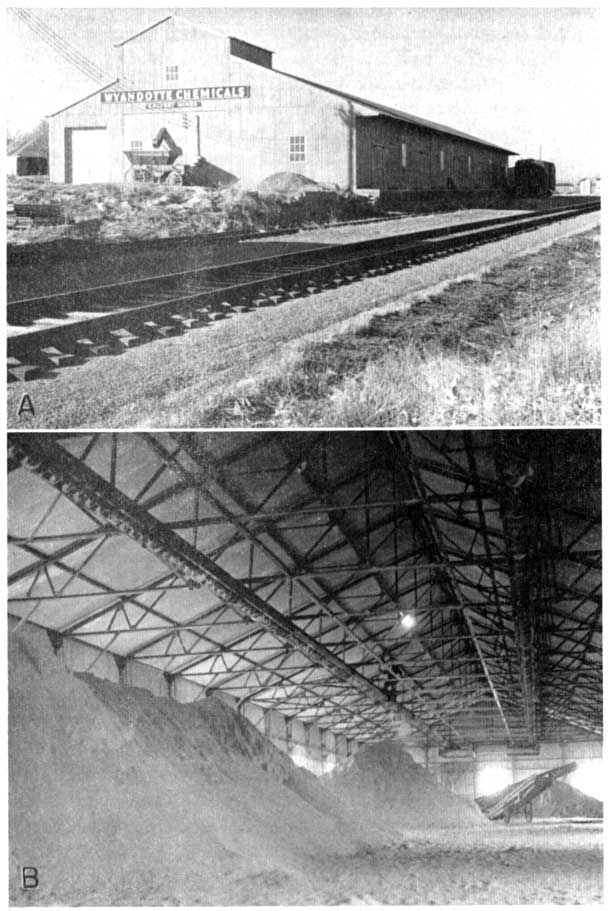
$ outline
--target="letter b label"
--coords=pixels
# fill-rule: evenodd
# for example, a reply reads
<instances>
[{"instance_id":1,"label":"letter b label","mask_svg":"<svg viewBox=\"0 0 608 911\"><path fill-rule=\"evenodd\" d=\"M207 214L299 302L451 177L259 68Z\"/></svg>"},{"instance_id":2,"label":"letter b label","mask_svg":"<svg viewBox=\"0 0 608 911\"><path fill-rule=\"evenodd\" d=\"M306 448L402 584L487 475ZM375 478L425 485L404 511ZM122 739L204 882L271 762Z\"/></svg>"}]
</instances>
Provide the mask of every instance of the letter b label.
<instances>
[{"instance_id":1,"label":"letter b label","mask_svg":"<svg viewBox=\"0 0 608 911\"><path fill-rule=\"evenodd\" d=\"M32 889L37 887L39 883L38 876L38 869L31 866L25 866L21 868L22 886L25 889Z\"/></svg>"}]
</instances>

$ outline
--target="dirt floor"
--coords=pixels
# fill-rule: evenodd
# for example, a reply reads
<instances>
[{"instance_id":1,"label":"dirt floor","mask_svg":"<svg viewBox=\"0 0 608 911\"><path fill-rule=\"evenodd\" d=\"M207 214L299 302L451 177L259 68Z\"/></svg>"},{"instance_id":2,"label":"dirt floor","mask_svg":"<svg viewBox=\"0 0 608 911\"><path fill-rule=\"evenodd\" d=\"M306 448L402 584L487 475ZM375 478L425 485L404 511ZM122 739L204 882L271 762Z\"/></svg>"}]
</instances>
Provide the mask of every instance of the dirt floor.
<instances>
[{"instance_id":1,"label":"dirt floor","mask_svg":"<svg viewBox=\"0 0 608 911\"><path fill-rule=\"evenodd\" d=\"M335 862L331 858L317 871L315 884L299 891L282 888L278 894L267 891L266 896L271 904L368 905L491 905L601 904L603 892L602 859L603 827L599 825L550 824L534 823L529 826L519 825L483 831L483 836L460 831L457 836L408 831L403 846L374 851ZM243 903L249 903L250 891L242 893Z\"/></svg>"},{"instance_id":2,"label":"dirt floor","mask_svg":"<svg viewBox=\"0 0 608 911\"><path fill-rule=\"evenodd\" d=\"M85 674L74 675L63 667L61 651L55 655L43 629L9 633L9 772L10 896L12 905L149 905L598 904L602 902L602 825L596 821L586 825L549 822L507 826L487 822L473 802L446 791L411 758L399 740L363 747L327 780L298 767L236 711L214 696L187 705ZM25 891L19 887L19 867L32 865L39 869L39 888Z\"/></svg>"},{"instance_id":3,"label":"dirt floor","mask_svg":"<svg viewBox=\"0 0 608 911\"><path fill-rule=\"evenodd\" d=\"M252 399L265 384L287 376L301 360L309 344L325 343L338 336L340 349L355 330L364 329L366 350L387 345L387 334L403 332L413 307L419 305L418 333L421 341L441 335L449 344L487 344L493 337L503 339L518 328L518 284L506 291L484 283L484 298L466 313L459 315L461 292L454 289L448 317L443 319L444 303L427 304L429 298L443 293L450 282L468 280L478 281L486 273L578 233L598 228L600 215L593 213L395 273L368 279L343 288L240 315L178 337L131 349L119 357L104 358L25 384L11 384L8 390L8 424L12 427L72 427L227 426L242 418L230 414L231 403ZM552 301L558 288L552 275L540 273L533 264L525 271L522 290L533 289L535 301L545 300L548 318L553 320ZM373 317L398 312L382 323L384 336L377 343L367 329ZM35 413L18 413L24 392L29 394ZM581 292L581 272L568 272L577 293ZM566 297L560 297L559 307L566 305ZM499 312L503 306L507 329ZM467 339L457 333L466 330Z\"/></svg>"}]
</instances>

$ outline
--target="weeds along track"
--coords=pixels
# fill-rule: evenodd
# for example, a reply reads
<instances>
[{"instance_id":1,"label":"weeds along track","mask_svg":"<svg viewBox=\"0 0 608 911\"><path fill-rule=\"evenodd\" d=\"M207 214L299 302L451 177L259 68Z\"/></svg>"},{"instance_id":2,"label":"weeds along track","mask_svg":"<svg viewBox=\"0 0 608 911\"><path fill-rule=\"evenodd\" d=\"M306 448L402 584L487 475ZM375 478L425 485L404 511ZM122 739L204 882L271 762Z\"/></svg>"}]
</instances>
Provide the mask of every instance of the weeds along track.
<instances>
[{"instance_id":1,"label":"weeds along track","mask_svg":"<svg viewBox=\"0 0 608 911\"><path fill-rule=\"evenodd\" d=\"M6 309L9 334L7 349L8 381L23 381L36 378L56 369L79 363L91 357L118 354L131 347L160 338L174 336L236 314L345 285L364 278L404 269L413 265L599 209L599 199L582 205L539 214L509 216L347 244L324 245L316 248L122 282L9 302Z\"/></svg>"}]
</instances>

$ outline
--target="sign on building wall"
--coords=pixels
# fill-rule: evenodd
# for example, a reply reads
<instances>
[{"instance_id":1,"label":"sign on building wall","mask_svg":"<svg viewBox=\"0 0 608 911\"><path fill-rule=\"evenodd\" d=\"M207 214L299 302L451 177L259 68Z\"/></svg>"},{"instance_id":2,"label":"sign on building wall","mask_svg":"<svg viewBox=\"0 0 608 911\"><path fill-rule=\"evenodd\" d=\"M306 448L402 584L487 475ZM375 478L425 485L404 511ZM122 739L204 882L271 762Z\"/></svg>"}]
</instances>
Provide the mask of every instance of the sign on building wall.
<instances>
[{"instance_id":1,"label":"sign on building wall","mask_svg":"<svg viewBox=\"0 0 608 911\"><path fill-rule=\"evenodd\" d=\"M248 84L238 86L228 86L181 88L146 90L125 90L105 91L101 93L101 102L107 104L144 104L147 109L188 108L202 106L203 101L244 99L250 98L251 89Z\"/></svg>"}]
</instances>

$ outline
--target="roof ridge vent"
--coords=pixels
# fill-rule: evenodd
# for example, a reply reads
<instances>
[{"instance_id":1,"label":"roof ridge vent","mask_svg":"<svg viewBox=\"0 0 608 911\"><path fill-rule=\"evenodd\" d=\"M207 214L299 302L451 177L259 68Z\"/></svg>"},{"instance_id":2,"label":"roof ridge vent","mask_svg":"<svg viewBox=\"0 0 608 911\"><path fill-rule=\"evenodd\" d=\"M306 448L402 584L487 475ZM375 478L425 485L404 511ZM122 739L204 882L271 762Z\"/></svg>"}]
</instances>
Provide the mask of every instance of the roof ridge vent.
<instances>
[{"instance_id":1,"label":"roof ridge vent","mask_svg":"<svg viewBox=\"0 0 608 911\"><path fill-rule=\"evenodd\" d=\"M230 54L261 66L272 69L272 62L273 52L238 38L231 36L229 38L230 50Z\"/></svg>"}]
</instances>

